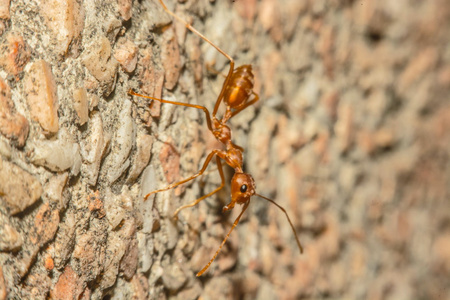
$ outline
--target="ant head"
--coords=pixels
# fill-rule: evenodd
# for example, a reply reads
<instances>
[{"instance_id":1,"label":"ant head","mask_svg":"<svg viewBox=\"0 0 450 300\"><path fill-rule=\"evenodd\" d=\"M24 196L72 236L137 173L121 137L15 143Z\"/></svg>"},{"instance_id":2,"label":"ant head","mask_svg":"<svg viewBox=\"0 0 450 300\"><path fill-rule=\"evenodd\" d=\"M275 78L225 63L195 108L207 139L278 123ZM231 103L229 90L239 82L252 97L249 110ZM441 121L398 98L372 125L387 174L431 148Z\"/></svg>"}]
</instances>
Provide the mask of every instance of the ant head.
<instances>
[{"instance_id":1,"label":"ant head","mask_svg":"<svg viewBox=\"0 0 450 300\"><path fill-rule=\"evenodd\" d=\"M244 173L235 173L232 179L231 184L231 193L232 203L236 203L242 204L249 201L250 197L256 193L256 188L255 183L253 178L250 174Z\"/></svg>"}]
</instances>

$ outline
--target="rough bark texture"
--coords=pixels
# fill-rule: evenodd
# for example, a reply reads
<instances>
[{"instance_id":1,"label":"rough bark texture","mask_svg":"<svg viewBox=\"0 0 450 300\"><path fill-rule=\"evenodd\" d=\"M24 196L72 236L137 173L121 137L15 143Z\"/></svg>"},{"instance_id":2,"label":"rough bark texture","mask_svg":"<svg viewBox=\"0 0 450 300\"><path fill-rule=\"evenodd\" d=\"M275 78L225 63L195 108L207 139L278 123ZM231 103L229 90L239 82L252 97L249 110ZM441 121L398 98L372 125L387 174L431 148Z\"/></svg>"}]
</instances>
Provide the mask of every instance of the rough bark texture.
<instances>
[{"instance_id":1,"label":"rough bark texture","mask_svg":"<svg viewBox=\"0 0 450 300\"><path fill-rule=\"evenodd\" d=\"M204 176L170 191L160 193L143 202L144 194L196 173L210 150L218 146L206 129L204 114L196 109L156 103L128 95L127 90L213 108L224 78L207 70L228 71L228 61L213 48L166 14L157 1L107 0L0 0L0 300L7 299L219 299L449 299L450 255L450 1L304 0L169 1L168 6L242 64L253 64L260 101L231 120L234 142L245 149L245 169L254 176L259 193L272 198L289 212L306 252L300 256L287 220L275 206L256 198L210 269L200 279L194 276L213 255L241 208L222 215L221 208L229 202L229 187L190 209L181 211L178 222L171 217L176 208L216 188L221 180L213 163Z\"/></svg>"}]
</instances>

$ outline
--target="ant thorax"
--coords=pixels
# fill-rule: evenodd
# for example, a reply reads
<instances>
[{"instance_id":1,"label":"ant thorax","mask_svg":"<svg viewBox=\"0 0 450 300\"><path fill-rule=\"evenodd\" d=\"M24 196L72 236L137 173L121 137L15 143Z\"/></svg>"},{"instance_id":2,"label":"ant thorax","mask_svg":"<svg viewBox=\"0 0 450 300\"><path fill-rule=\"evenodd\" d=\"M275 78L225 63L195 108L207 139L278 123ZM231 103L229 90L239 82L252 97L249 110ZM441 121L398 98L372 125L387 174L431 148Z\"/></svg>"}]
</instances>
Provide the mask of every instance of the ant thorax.
<instances>
[{"instance_id":1,"label":"ant thorax","mask_svg":"<svg viewBox=\"0 0 450 300\"><path fill-rule=\"evenodd\" d=\"M241 150L235 147L231 146L232 147L226 147L228 148L226 151L226 155L224 159L228 165L234 169L236 173L243 173L242 167L243 163L243 155ZM230 145L234 145L231 143L230 141Z\"/></svg>"}]
</instances>

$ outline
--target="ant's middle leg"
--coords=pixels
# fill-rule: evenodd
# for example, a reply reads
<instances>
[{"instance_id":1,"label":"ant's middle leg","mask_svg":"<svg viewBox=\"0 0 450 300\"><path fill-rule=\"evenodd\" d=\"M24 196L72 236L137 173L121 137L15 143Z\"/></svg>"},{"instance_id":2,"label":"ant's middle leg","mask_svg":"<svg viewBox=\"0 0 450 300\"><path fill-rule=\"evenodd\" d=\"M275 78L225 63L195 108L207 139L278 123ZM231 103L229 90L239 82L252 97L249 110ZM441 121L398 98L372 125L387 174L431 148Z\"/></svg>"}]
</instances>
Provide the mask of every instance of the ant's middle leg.
<instances>
[{"instance_id":1,"label":"ant's middle leg","mask_svg":"<svg viewBox=\"0 0 450 300\"><path fill-rule=\"evenodd\" d=\"M214 155L223 156L226 154L221 150L213 150L207 157L203 165L203 166L199 172L185 179L175 183L173 183L166 187L165 188L156 190L148 194L144 197L144 201L148 199L148 197L154 194L172 189L197 177L203 174L209 164L211 160Z\"/></svg>"},{"instance_id":2,"label":"ant's middle leg","mask_svg":"<svg viewBox=\"0 0 450 300\"><path fill-rule=\"evenodd\" d=\"M213 191L197 199L191 203L186 205L181 206L175 210L173 217L176 219L178 218L178 213L182 210L186 208L192 207L196 205L203 200L211 196L216 193L223 188L225 184L225 180L221 162L219 156L216 156L216 160L218 168L219 173L221 178L221 185Z\"/></svg>"}]
</instances>

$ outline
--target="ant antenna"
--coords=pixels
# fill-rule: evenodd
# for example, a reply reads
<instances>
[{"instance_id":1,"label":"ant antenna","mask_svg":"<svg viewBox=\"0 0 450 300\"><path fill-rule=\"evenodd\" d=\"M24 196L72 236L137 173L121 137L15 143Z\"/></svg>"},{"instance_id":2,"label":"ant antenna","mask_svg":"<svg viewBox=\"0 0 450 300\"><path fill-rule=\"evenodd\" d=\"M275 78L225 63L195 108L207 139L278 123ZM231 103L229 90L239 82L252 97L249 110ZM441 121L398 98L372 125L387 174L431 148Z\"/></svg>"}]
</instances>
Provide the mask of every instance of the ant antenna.
<instances>
[{"instance_id":1,"label":"ant antenna","mask_svg":"<svg viewBox=\"0 0 450 300\"><path fill-rule=\"evenodd\" d=\"M266 197L259 194L255 193L255 195L266 200L270 202L276 206L281 210L283 211L286 216L289 223L291 227L293 232L296 239L297 244L301 254L303 253L303 248L301 244L296 231L285 209L274 201Z\"/></svg>"}]
</instances>

